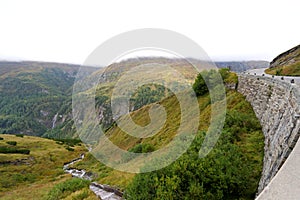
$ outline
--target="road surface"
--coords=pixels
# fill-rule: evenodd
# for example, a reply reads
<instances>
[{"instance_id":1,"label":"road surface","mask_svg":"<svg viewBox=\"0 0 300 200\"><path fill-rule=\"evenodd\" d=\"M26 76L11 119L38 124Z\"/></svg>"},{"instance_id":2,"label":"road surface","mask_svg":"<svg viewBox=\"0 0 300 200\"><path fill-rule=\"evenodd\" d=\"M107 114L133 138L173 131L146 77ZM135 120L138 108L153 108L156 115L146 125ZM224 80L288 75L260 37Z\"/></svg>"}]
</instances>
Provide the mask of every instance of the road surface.
<instances>
[{"instance_id":1,"label":"road surface","mask_svg":"<svg viewBox=\"0 0 300 200\"><path fill-rule=\"evenodd\" d=\"M264 71L268 68L260 68L262 69L257 69L249 70L243 73L247 74L248 74L248 73L252 75L263 76L263 75L267 77L271 77L272 79L272 75L266 74ZM291 83L291 80L294 79L295 83L295 84L300 85L300 77L298 76L299 77L286 76L274 76L274 79L280 80L285 81ZM283 80L281 78L283 77Z\"/></svg>"}]
</instances>

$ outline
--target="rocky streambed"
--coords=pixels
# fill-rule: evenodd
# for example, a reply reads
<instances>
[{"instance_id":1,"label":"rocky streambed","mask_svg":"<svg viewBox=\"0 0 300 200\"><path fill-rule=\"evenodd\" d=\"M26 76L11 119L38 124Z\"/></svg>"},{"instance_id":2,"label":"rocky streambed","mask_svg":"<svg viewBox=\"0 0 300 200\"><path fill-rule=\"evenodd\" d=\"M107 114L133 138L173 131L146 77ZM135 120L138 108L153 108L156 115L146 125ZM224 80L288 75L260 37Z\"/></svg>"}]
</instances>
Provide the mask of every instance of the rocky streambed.
<instances>
[{"instance_id":1,"label":"rocky streambed","mask_svg":"<svg viewBox=\"0 0 300 200\"><path fill-rule=\"evenodd\" d=\"M123 195L123 193L107 185L100 184L95 182L92 182L89 187L91 191L93 191L97 197L98 197L103 200L121 200ZM63 169L65 172L70 174L74 177L75 177L88 180L90 180L91 182L93 174L84 170L72 168L70 166L77 162L81 161L84 157L84 154L81 154L80 157L69 162L64 164Z\"/></svg>"}]
</instances>

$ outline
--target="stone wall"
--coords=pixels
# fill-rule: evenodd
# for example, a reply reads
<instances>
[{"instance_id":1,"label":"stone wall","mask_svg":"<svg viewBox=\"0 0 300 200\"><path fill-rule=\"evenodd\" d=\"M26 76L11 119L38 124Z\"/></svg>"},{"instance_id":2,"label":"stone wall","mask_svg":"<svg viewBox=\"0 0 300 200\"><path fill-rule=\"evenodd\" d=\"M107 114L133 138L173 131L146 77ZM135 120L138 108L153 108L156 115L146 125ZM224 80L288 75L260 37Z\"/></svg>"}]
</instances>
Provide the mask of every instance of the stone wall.
<instances>
[{"instance_id":1,"label":"stone wall","mask_svg":"<svg viewBox=\"0 0 300 200\"><path fill-rule=\"evenodd\" d=\"M300 121L299 117L300 111L300 88L299 86L271 78L242 74L239 77L238 91L245 96L252 106L258 119L260 120L265 138L264 158L264 162L262 176L259 185L258 192L259 194L276 174L294 147L300 135Z\"/></svg>"}]
</instances>

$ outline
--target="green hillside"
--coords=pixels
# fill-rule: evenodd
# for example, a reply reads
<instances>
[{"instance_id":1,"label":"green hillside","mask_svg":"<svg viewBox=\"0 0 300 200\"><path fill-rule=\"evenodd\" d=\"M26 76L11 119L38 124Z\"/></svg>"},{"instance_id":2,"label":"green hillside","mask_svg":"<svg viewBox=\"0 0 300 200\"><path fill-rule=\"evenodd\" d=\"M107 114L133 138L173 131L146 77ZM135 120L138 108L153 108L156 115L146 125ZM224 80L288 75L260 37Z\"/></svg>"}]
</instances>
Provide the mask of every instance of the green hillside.
<instances>
[{"instance_id":1,"label":"green hillside","mask_svg":"<svg viewBox=\"0 0 300 200\"><path fill-rule=\"evenodd\" d=\"M53 126L53 119L56 113L66 114L65 110L69 109L71 98L72 86L79 66L75 66L64 64L41 63L31 62L0 62L0 133L17 133L40 136ZM60 116L57 121L61 121Z\"/></svg>"},{"instance_id":2,"label":"green hillside","mask_svg":"<svg viewBox=\"0 0 300 200\"><path fill-rule=\"evenodd\" d=\"M270 68L266 70L266 73L274 75L285 76L300 76L300 45L297 46L281 54L274 59L270 64Z\"/></svg>"},{"instance_id":3,"label":"green hillside","mask_svg":"<svg viewBox=\"0 0 300 200\"><path fill-rule=\"evenodd\" d=\"M243 96L235 91L227 90L227 110L225 126L215 147L206 158L199 159L198 152L209 125L211 114L211 100L207 92L200 92L198 98L200 113L200 126L195 139L187 151L177 161L165 168L154 172L139 174L124 173L107 167L95 159L90 153L86 153L85 159L71 166L80 169L84 169L93 174L93 180L103 184L108 184L125 191L126 199L254 199L262 169L264 140L260 125L250 105ZM70 175L66 175L62 168L63 164L75 158L87 149L75 140L57 141L28 136L1 134L0 143L0 168L1 174L0 199L95 199L94 195L88 188L89 183L78 179L70 179ZM148 113L152 102L156 102L165 107L167 114L167 120L163 128L155 136L143 139L130 136L124 132L112 123L105 133L114 144L125 150L133 152L150 152L162 148L173 139L180 124L180 108L177 98L169 91L157 85L149 85L141 88L133 96L132 101L137 107L131 114L134 122L142 126L147 125L150 121ZM115 83L111 80L97 88L96 100L100 109L110 98L111 86ZM48 128L45 133L57 133L66 135L71 132L64 132L69 122L70 131L74 129L72 120L68 119L54 128ZM237 76L224 69L220 71L226 84L237 84ZM58 108L66 110L52 113L69 113L68 97L62 101L57 102L65 104ZM63 97L62 91L68 88L67 83L65 87L61 85L62 89L58 89L54 96ZM37 91L28 94L26 100L32 98L38 100L42 95L31 95ZM36 77L41 76L49 70L53 73L49 68L34 73ZM20 75L14 79L30 80L30 76ZM111 160L126 159L132 158L118 158L111 155ZM32 88L38 88L41 83L37 82ZM30 117L39 110L32 112L27 112ZM151 97L148 102L142 97ZM48 102L40 100L39 104ZM18 102L23 97L17 97ZM34 104L33 110L38 104ZM56 108L52 104L50 108ZM188 130L189 125L184 129ZM25 74L21 72L15 74ZM28 117L28 121L33 119ZM80 185L79 189L76 185Z\"/></svg>"},{"instance_id":4,"label":"green hillside","mask_svg":"<svg viewBox=\"0 0 300 200\"><path fill-rule=\"evenodd\" d=\"M3 62L0 62L0 133L7 133L22 134L54 138L72 138L77 137L75 127L72 118L72 87L78 70L80 66L67 64L36 62ZM156 58L142 58L138 59L131 59L117 63L114 63L104 69L100 69L89 67L84 68L91 79L97 78L103 73L103 78L97 88L95 101L100 123L104 129L108 129L113 123L112 115L110 105L111 93L118 79L129 70L138 65L152 63L167 64L182 74L188 82L192 83L196 76L195 70L184 60L178 59ZM133 95L130 100L130 110L136 110L145 105L159 101L171 95L173 93L159 85L152 84L140 87ZM227 64L243 70L249 66L242 62L238 62L234 63ZM220 67L227 66L226 62L222 62ZM136 74L137 77L143 77L142 74ZM195 63L201 64L201 62L195 60Z\"/></svg>"},{"instance_id":5,"label":"green hillside","mask_svg":"<svg viewBox=\"0 0 300 200\"><path fill-rule=\"evenodd\" d=\"M15 135L1 134L0 147L0 172L1 176L0 181L0 199L5 200L29 200L27 199L36 200L47 199L49 193L56 184L67 184L72 179L70 175L66 174L63 169L64 163L69 162L73 159L78 158L81 153L86 152L86 148L81 143L73 144L66 142L56 141L37 137L27 136L20 137L20 135L16 136ZM3 152L3 149L7 149L30 150L29 154ZM80 190L86 190L91 199L96 199L93 193L90 192L87 184L86 188L82 188L74 193L80 193Z\"/></svg>"},{"instance_id":6,"label":"green hillside","mask_svg":"<svg viewBox=\"0 0 300 200\"><path fill-rule=\"evenodd\" d=\"M97 181L106 184L113 185L125 191L126 199L254 199L257 189L262 169L264 140L260 124L255 115L250 105L241 94L234 91L227 91L227 112L225 125L220 138L216 146L208 156L199 160L198 152L208 127L210 119L211 108L210 99L207 94L198 97L198 100L201 112L199 130L195 140L187 152L171 165L161 170L154 172L134 175L134 174L119 172L107 167L99 162L89 154L83 161L74 165L76 168L85 169L92 171L98 175ZM163 129L153 137L143 139L130 136L122 131L117 126L113 126L105 133L113 143L123 149L134 152L144 152L156 150L163 147L171 141L175 134L179 126L180 116L180 111L177 99L173 95L161 101L160 104L164 106L168 115L166 123ZM133 120L138 124L142 126L148 124L150 119L148 113L150 106L149 104L131 113ZM125 159L111 156L111 160ZM232 74L228 80L233 81Z\"/></svg>"}]
</instances>

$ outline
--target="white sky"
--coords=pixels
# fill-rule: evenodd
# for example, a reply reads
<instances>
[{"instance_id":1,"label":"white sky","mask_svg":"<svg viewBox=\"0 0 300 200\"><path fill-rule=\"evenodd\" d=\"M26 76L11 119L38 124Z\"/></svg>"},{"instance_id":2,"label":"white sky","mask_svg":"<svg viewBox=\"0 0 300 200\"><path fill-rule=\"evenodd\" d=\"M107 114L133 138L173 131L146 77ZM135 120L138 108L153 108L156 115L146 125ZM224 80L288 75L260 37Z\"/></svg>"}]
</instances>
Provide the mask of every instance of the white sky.
<instances>
[{"instance_id":1,"label":"white sky","mask_svg":"<svg viewBox=\"0 0 300 200\"><path fill-rule=\"evenodd\" d=\"M0 59L18 59L76 63L81 64L96 47L106 40L120 33L140 28L160 28L172 30L185 35L199 44L213 60L243 60L258 59L271 60L280 53L300 44L299 5L297 0L270 1L266 0L220 0L194 1L190 0L180 1L156 0L146 1L138 0L74 1L59 1L51 0L47 1L19 0L0 0Z\"/></svg>"}]
</instances>

